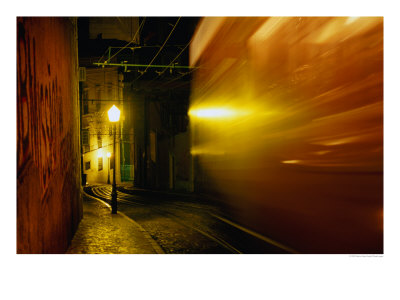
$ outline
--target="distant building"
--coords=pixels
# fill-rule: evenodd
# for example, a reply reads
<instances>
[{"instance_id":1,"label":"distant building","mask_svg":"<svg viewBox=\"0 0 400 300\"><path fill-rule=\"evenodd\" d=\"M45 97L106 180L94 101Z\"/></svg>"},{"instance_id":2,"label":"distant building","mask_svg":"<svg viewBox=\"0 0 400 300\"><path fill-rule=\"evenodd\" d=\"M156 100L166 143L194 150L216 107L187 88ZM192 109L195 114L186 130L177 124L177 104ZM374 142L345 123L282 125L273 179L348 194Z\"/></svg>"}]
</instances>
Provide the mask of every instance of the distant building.
<instances>
[{"instance_id":1,"label":"distant building","mask_svg":"<svg viewBox=\"0 0 400 300\"><path fill-rule=\"evenodd\" d=\"M83 172L86 176L86 183L105 183L110 182L109 178L112 178L112 173L115 170L111 164L113 154L113 135L114 125L109 121L107 113L112 105L116 105L121 111L121 118L116 127L116 182L121 182L120 163L120 140L124 117L123 108L121 104L123 84L120 79L122 75L118 73L117 68L87 68L85 71L86 75L82 84L82 99L81 103L82 119L82 126L81 131L82 147Z\"/></svg>"},{"instance_id":2,"label":"distant building","mask_svg":"<svg viewBox=\"0 0 400 300\"><path fill-rule=\"evenodd\" d=\"M138 37L133 39L138 26L138 17L120 18L115 17L95 18L79 18L80 30L79 50L80 80L80 95L82 154L82 170L83 184L90 183L111 183L114 170L112 163L112 156L108 158L107 154L113 155L113 127L108 118L107 111L114 103L121 111L121 117L116 126L116 152L115 156L116 172L116 183L133 179L133 168L125 163L124 154L129 140L123 141L122 134L125 130L124 125L123 82L122 68L108 66L103 68L94 65L94 63L108 58L129 41L138 41ZM108 61L117 62L117 56Z\"/></svg>"},{"instance_id":3,"label":"distant building","mask_svg":"<svg viewBox=\"0 0 400 300\"><path fill-rule=\"evenodd\" d=\"M82 126L82 168L85 183L104 183L108 181L107 153L111 152L113 144L106 112L114 103L121 111L123 116L117 133L116 170L117 183L132 182L135 186L156 189L191 190L191 161L187 111L189 103L191 70L184 67L188 65L188 47L197 19L195 18L183 18L178 22L176 17L166 18L151 17L145 18L127 18L80 18L80 67L86 67L86 77L82 69L81 96ZM181 26L167 39L172 31L171 22ZM95 65L99 63L106 63L103 67ZM131 42L127 47L127 39ZM162 47L166 40L170 41Z\"/></svg>"},{"instance_id":4,"label":"distant building","mask_svg":"<svg viewBox=\"0 0 400 300\"><path fill-rule=\"evenodd\" d=\"M92 39L100 38L105 39L113 39L122 40L128 42L132 41L139 44L139 35L135 35L139 25L139 17L91 17L89 24L89 38Z\"/></svg>"}]
</instances>

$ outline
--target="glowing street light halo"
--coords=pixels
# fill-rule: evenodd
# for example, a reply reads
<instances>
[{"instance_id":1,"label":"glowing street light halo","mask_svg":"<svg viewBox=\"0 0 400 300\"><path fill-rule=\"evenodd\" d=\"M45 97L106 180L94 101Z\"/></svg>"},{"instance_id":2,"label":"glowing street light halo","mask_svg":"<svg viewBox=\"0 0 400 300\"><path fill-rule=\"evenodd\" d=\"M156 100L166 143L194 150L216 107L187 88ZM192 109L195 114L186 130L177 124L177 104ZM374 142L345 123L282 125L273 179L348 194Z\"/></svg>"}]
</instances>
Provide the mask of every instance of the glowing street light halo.
<instances>
[{"instance_id":1,"label":"glowing street light halo","mask_svg":"<svg viewBox=\"0 0 400 300\"><path fill-rule=\"evenodd\" d=\"M120 117L120 111L114 104L108 111L108 115L110 122L118 122Z\"/></svg>"}]
</instances>

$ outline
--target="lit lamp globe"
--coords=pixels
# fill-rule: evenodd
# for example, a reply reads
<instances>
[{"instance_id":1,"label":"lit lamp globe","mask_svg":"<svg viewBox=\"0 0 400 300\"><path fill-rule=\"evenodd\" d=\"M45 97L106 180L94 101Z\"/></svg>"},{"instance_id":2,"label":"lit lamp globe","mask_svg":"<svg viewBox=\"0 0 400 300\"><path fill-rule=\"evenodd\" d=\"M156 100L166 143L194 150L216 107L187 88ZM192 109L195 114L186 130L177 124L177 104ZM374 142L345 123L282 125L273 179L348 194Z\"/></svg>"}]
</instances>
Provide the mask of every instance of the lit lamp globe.
<instances>
[{"instance_id":1,"label":"lit lamp globe","mask_svg":"<svg viewBox=\"0 0 400 300\"><path fill-rule=\"evenodd\" d=\"M120 117L120 111L114 104L108 111L108 115L110 122L118 122Z\"/></svg>"},{"instance_id":2,"label":"lit lamp globe","mask_svg":"<svg viewBox=\"0 0 400 300\"><path fill-rule=\"evenodd\" d=\"M109 152L107 152L107 157L110 158L111 157L111 153Z\"/></svg>"}]
</instances>

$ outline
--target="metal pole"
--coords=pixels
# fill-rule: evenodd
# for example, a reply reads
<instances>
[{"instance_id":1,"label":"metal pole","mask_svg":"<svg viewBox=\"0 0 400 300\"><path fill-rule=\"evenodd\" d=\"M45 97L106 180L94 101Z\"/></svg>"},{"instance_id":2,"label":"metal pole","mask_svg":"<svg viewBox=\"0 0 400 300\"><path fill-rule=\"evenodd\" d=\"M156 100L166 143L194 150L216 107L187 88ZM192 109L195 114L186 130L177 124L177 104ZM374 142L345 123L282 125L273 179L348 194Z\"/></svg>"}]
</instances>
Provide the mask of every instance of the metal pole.
<instances>
[{"instance_id":1,"label":"metal pole","mask_svg":"<svg viewBox=\"0 0 400 300\"><path fill-rule=\"evenodd\" d=\"M114 164L113 179L112 190L111 197L112 195L111 204L112 210L112 214L116 214L117 212L117 200L116 181L116 164L115 160L116 154L116 124L114 124L114 147L113 145L114 150L114 154L113 159Z\"/></svg>"},{"instance_id":2,"label":"metal pole","mask_svg":"<svg viewBox=\"0 0 400 300\"><path fill-rule=\"evenodd\" d=\"M110 157L108 157L108 175L107 184L110 184Z\"/></svg>"}]
</instances>

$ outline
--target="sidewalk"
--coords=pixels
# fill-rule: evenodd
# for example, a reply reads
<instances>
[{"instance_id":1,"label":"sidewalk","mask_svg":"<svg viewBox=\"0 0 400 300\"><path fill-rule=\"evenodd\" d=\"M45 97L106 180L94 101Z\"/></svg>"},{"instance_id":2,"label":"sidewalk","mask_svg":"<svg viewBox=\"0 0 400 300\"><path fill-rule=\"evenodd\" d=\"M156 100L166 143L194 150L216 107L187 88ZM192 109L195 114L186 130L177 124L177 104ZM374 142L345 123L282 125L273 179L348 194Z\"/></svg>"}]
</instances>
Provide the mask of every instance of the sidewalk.
<instances>
[{"instance_id":1,"label":"sidewalk","mask_svg":"<svg viewBox=\"0 0 400 300\"><path fill-rule=\"evenodd\" d=\"M141 226L121 212L117 214L111 214L111 210L108 204L89 195L83 192L83 218L80 223L77 231L66 254L148 254L165 253Z\"/></svg>"}]
</instances>

